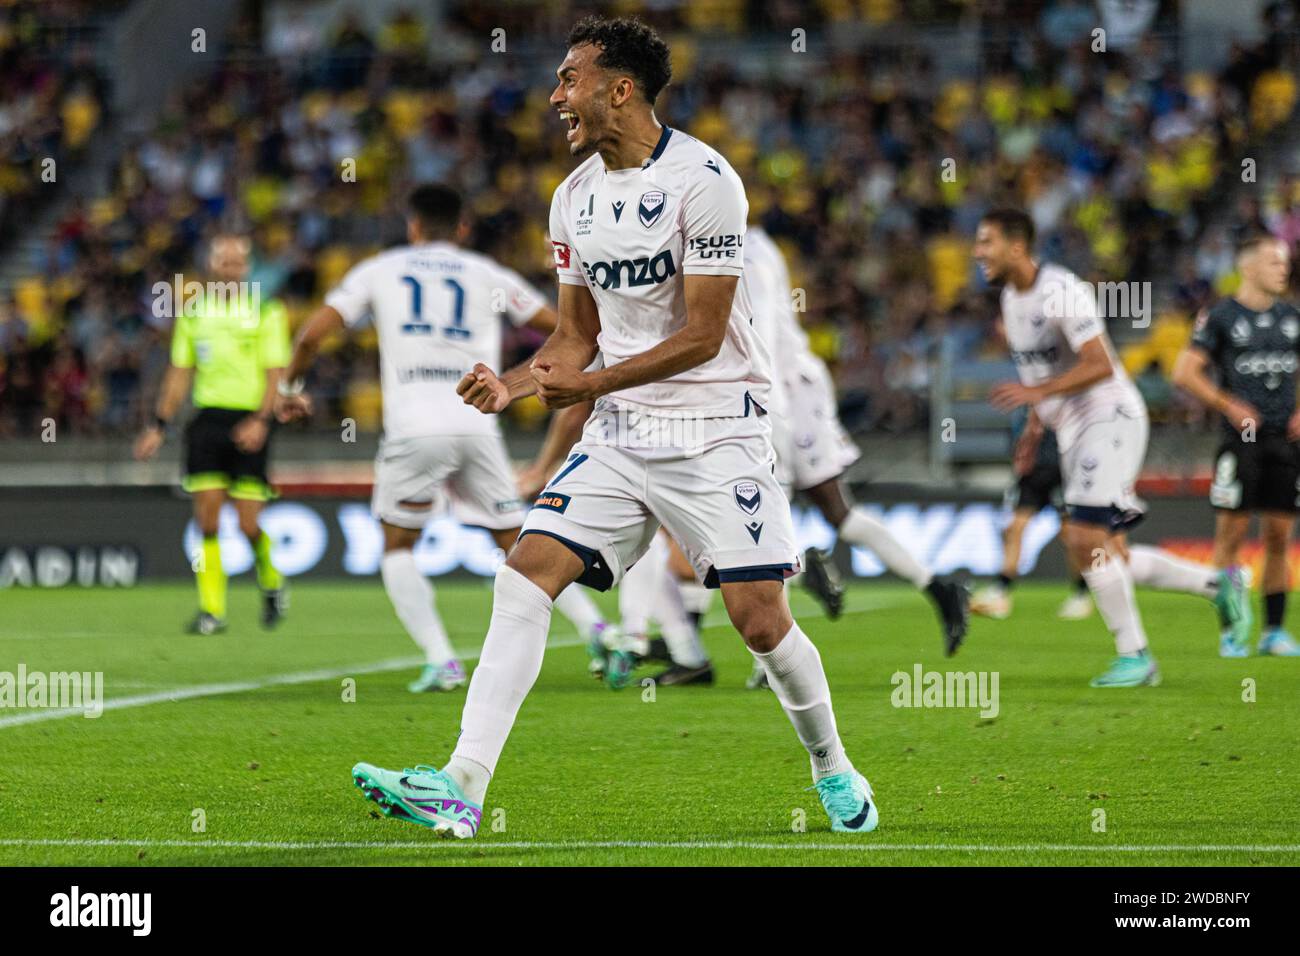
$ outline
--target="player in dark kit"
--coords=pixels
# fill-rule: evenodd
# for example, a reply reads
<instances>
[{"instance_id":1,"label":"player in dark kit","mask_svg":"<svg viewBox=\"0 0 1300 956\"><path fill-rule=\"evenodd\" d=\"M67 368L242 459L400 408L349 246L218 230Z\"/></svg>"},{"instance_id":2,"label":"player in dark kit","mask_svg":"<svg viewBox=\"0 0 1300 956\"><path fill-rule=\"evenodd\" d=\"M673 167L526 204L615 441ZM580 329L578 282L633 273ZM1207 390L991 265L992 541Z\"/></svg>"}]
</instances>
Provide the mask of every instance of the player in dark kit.
<instances>
[{"instance_id":1,"label":"player in dark kit","mask_svg":"<svg viewBox=\"0 0 1300 956\"><path fill-rule=\"evenodd\" d=\"M1252 512L1259 514L1264 545L1263 586L1266 619L1258 648L1260 655L1300 656L1300 648L1283 627L1289 580L1287 553L1296 512L1300 507L1300 417L1296 404L1297 369L1300 364L1300 312L1279 298L1286 290L1290 272L1289 246L1275 237L1263 235L1246 238L1236 250L1241 283L1237 292L1200 316L1190 345L1178 358L1173 381L1224 417L1225 435L1217 456L1210 500L1216 511L1214 562L1222 570L1236 565ZM1221 656L1240 657L1249 653L1246 644L1225 634L1221 641ZM1206 373L1211 366L1216 370L1217 384Z\"/></svg>"},{"instance_id":2,"label":"player in dark kit","mask_svg":"<svg viewBox=\"0 0 1300 956\"><path fill-rule=\"evenodd\" d=\"M1028 416L1020 416L1013 466L1017 482L1008 490L1006 505L1011 511L1011 518L1003 532L1004 555L1002 568L995 582L981 589L972 597L970 608L973 613L999 620L1008 619L1012 610L1012 589L1019 575L1023 538L1030 522L1045 508L1054 507L1059 511L1063 508L1060 457L1055 432ZM1056 615L1063 620L1083 620L1094 612L1093 602L1086 582L1075 566L1070 550L1066 548L1066 558L1073 582L1071 592L1060 606Z\"/></svg>"}]
</instances>

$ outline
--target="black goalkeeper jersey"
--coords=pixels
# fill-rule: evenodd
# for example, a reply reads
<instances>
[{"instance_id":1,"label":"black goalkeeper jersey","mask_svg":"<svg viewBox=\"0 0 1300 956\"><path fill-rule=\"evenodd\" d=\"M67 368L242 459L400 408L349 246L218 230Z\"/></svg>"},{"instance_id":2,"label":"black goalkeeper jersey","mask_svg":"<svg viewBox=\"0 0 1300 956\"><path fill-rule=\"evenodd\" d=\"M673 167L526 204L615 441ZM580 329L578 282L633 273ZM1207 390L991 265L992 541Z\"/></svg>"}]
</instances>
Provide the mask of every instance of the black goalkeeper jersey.
<instances>
[{"instance_id":1,"label":"black goalkeeper jersey","mask_svg":"<svg viewBox=\"0 0 1300 956\"><path fill-rule=\"evenodd\" d=\"M1289 420L1296 407L1297 370L1300 366L1300 311L1279 300L1268 310L1257 312L1248 309L1231 297L1216 304L1198 322L1191 342L1205 351L1216 369L1220 385L1235 397L1250 403L1260 414L1259 432L1285 432ZM1225 421L1225 427L1232 432L1234 428Z\"/></svg>"}]
</instances>

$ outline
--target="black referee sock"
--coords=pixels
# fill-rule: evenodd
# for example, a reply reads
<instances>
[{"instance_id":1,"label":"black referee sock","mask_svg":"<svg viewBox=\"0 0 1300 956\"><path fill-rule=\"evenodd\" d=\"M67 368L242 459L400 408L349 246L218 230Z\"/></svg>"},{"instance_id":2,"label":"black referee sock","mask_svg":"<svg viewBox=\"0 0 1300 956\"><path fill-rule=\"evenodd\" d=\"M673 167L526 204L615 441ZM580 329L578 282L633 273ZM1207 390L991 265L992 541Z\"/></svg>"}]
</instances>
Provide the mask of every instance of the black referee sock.
<instances>
[{"instance_id":1,"label":"black referee sock","mask_svg":"<svg viewBox=\"0 0 1300 956\"><path fill-rule=\"evenodd\" d=\"M1075 582L1075 591L1082 594L1088 593L1089 589L1087 582L1083 576L1079 575Z\"/></svg>"},{"instance_id":2,"label":"black referee sock","mask_svg":"<svg viewBox=\"0 0 1300 956\"><path fill-rule=\"evenodd\" d=\"M1285 616L1287 593L1285 592L1269 593L1264 595L1266 627L1270 629L1282 627Z\"/></svg>"},{"instance_id":3,"label":"black referee sock","mask_svg":"<svg viewBox=\"0 0 1300 956\"><path fill-rule=\"evenodd\" d=\"M1005 590L1010 590L1014 584L1015 580L1014 578L1003 573L998 575L999 585Z\"/></svg>"}]
</instances>

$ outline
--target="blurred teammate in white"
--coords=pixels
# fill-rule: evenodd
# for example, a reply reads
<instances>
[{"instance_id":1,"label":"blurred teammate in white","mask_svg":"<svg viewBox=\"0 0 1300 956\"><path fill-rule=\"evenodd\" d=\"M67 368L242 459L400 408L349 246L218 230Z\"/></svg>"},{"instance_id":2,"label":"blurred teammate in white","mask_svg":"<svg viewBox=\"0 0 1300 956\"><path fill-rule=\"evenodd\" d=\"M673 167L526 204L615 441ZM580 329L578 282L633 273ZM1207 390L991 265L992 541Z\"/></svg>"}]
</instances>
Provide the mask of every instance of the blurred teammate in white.
<instances>
[{"instance_id":1,"label":"blurred teammate in white","mask_svg":"<svg viewBox=\"0 0 1300 956\"><path fill-rule=\"evenodd\" d=\"M949 575L938 575L918 561L881 521L860 506L854 506L842 480L843 472L862 455L839 421L832 377L824 362L813 353L793 308L793 292L787 264L778 246L760 226L750 226L745 243L746 280L755 303L755 324L770 341L773 354L779 355L774 412L778 468L785 484L809 498L846 543L872 551L891 572L909 581L931 599L939 615L947 655L955 653L966 633L968 595L965 586ZM833 620L842 610L842 589L826 556L811 547L805 554L804 584L821 600Z\"/></svg>"},{"instance_id":2,"label":"blurred teammate in white","mask_svg":"<svg viewBox=\"0 0 1300 956\"><path fill-rule=\"evenodd\" d=\"M639 20L589 18L574 26L550 101L567 127L570 152L585 159L555 192L549 225L560 285L557 329L528 368L499 378L482 365L462 384L466 400L487 412L500 411L512 398L535 392L551 408L597 400L582 440L540 495L496 580L492 621L468 693L456 747L445 767L390 771L362 762L353 768L354 782L390 814L462 838L478 832L486 789L521 705L540 671L553 599L575 580L608 589L644 554L662 523L682 545L701 581L721 589L729 616L754 656L763 662L771 685L809 756L815 786L835 831L866 832L879 820L869 786L844 753L819 652L790 616L782 580L798 567L789 507L773 475L774 460L764 404L769 390L768 358L750 326L750 303L740 284L747 205L742 183L724 158L701 142L657 122L652 104L672 76L668 47ZM589 796L575 780L569 802L574 814L590 812ZM603 367L586 371L598 354Z\"/></svg>"},{"instance_id":3,"label":"blurred teammate in white","mask_svg":"<svg viewBox=\"0 0 1300 956\"><path fill-rule=\"evenodd\" d=\"M1245 597L1238 580L1209 567L1188 562L1157 548L1127 544L1126 533L1142 519L1145 508L1133 490L1145 456L1149 426L1145 404L1114 354L1092 287L1058 264L1039 264L1032 256L1034 226L1027 213L1012 209L997 209L980 221L973 252L988 282L1002 283L1001 315L1010 352L1021 381L996 385L989 395L994 406L1007 412L1028 404L1032 409L1016 455L1030 456L1045 427L1057 432L1067 519L1063 538L1091 591L1099 613L1114 637L1118 655L1106 671L1090 683L1095 687L1127 687L1159 684L1159 669L1150 651L1134 592L1134 584L1201 595L1215 601L1225 616L1241 615Z\"/></svg>"},{"instance_id":4,"label":"blurred teammate in white","mask_svg":"<svg viewBox=\"0 0 1300 956\"><path fill-rule=\"evenodd\" d=\"M372 316L379 340L385 430L376 459L372 510L385 532L381 577L399 620L426 655L426 665L408 688L414 692L451 690L467 681L435 605L433 587L418 568L413 551L435 507L450 502L460 522L488 530L500 548L510 548L527 512L515 489L511 468L496 420L467 407L455 392L458 381L478 363L498 365L501 355L501 318L548 332L555 328L555 314L542 295L513 271L456 244L466 233L459 193L441 184L425 184L413 190L408 201L407 236L410 244L385 251L354 266L305 325L298 338L277 403L277 414L284 422L311 412L302 379L325 337ZM555 602L585 638L606 627L589 596L570 587Z\"/></svg>"}]
</instances>

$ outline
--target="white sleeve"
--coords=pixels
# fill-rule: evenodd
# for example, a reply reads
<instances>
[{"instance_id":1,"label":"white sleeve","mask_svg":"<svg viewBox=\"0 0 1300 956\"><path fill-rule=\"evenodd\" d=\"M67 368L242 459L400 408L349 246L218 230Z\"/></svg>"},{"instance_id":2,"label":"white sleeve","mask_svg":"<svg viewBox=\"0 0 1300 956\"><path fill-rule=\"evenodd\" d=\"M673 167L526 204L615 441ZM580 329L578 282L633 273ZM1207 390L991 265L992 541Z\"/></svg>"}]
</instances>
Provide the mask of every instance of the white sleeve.
<instances>
[{"instance_id":1,"label":"white sleeve","mask_svg":"<svg viewBox=\"0 0 1300 956\"><path fill-rule=\"evenodd\" d=\"M743 242L747 227L748 206L743 187L737 175L726 165L719 174L702 167L684 198L681 214L685 248L683 274L740 276L743 271Z\"/></svg>"},{"instance_id":2,"label":"white sleeve","mask_svg":"<svg viewBox=\"0 0 1300 956\"><path fill-rule=\"evenodd\" d=\"M336 287L325 296L324 303L333 308L340 314L347 327L353 327L360 323L371 311L371 291L369 287L370 279L373 273L371 260L365 260L351 268Z\"/></svg>"},{"instance_id":3,"label":"white sleeve","mask_svg":"<svg viewBox=\"0 0 1300 956\"><path fill-rule=\"evenodd\" d=\"M1062 300L1064 307L1063 314L1055 318L1071 349L1077 353L1084 343L1106 333L1105 323L1098 314L1095 292L1090 284L1071 276L1066 282Z\"/></svg>"},{"instance_id":4,"label":"white sleeve","mask_svg":"<svg viewBox=\"0 0 1300 956\"><path fill-rule=\"evenodd\" d=\"M587 284L576 250L572 247L567 230L567 204L562 197L568 193L563 183L555 192L551 206L549 225L549 233L558 280L560 284L581 285Z\"/></svg>"},{"instance_id":5,"label":"white sleeve","mask_svg":"<svg viewBox=\"0 0 1300 956\"><path fill-rule=\"evenodd\" d=\"M494 289L501 289L500 310L514 326L521 326L533 318L547 303L545 297L534 287L513 270L499 265L495 270L493 278Z\"/></svg>"}]
</instances>

